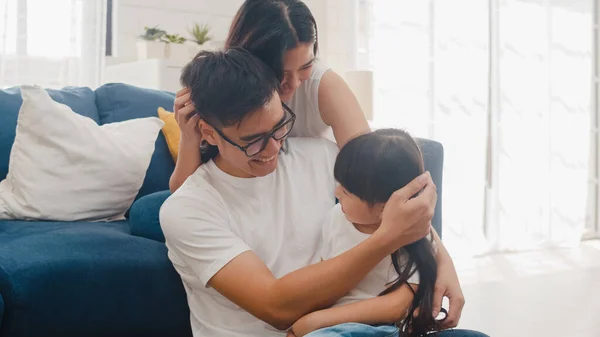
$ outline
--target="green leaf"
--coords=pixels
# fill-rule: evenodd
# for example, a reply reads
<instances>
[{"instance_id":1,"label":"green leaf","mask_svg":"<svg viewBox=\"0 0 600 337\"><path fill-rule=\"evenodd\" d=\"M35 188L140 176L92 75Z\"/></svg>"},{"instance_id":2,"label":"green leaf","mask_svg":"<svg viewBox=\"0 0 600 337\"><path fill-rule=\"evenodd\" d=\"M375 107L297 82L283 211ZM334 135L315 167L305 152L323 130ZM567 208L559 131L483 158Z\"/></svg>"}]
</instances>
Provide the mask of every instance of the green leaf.
<instances>
[{"instance_id":1,"label":"green leaf","mask_svg":"<svg viewBox=\"0 0 600 337\"><path fill-rule=\"evenodd\" d=\"M147 41L155 41L161 39L165 34L166 36L166 31L163 30L158 28L158 26L154 26L156 27L144 27L145 33L139 36L139 38L140 38Z\"/></svg>"},{"instance_id":2,"label":"green leaf","mask_svg":"<svg viewBox=\"0 0 600 337\"><path fill-rule=\"evenodd\" d=\"M198 44L198 45L202 45L207 42L211 40L212 40L212 36L210 34L210 26L207 24L200 25L196 22L192 27L191 29L188 29L189 34L192 36L192 40Z\"/></svg>"}]
</instances>

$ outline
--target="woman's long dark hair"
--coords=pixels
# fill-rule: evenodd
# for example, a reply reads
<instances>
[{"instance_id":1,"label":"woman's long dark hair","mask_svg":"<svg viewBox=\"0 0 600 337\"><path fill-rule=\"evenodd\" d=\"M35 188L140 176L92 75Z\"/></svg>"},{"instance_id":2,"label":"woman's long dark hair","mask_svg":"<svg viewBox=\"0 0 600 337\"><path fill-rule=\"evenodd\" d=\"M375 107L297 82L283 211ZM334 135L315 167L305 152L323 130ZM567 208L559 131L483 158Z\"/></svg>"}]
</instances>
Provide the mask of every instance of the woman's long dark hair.
<instances>
[{"instance_id":1,"label":"woman's long dark hair","mask_svg":"<svg viewBox=\"0 0 600 337\"><path fill-rule=\"evenodd\" d=\"M381 129L355 138L350 141L341 149L336 161L334 171L335 179L348 191L369 204L385 203L395 191L403 187L424 172L424 165L422 155L419 147L415 140L405 131L396 129ZM415 295L408 313L401 327L403 332L402 336L423 336L428 332L436 328L436 322L432 314L434 288L437 277L437 265L432 245L427 237L402 248L391 255L393 266L399 275L398 279L386 288L380 295L385 295L408 283L408 279L418 270L419 276L419 283L416 292L409 286ZM413 316L415 309L419 309L420 315ZM405 261L402 256L405 251L409 258Z\"/></svg>"},{"instance_id":2,"label":"woman's long dark hair","mask_svg":"<svg viewBox=\"0 0 600 337\"><path fill-rule=\"evenodd\" d=\"M316 56L318 49L317 25L314 17L305 3L300 0L246 0L239 9L233 21L224 48L241 47L247 50L260 59L274 71L279 81L283 81L283 63L285 52L298 46L299 43L314 43L314 52Z\"/></svg>"}]
</instances>

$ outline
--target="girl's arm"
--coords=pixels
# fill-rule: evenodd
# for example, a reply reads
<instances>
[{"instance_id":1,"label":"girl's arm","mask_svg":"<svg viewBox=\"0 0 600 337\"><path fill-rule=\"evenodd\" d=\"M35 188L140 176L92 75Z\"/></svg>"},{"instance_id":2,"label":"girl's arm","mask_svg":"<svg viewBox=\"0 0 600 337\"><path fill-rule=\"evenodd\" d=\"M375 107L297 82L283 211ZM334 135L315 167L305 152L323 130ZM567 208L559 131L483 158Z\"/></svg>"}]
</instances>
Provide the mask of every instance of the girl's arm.
<instances>
[{"instance_id":1,"label":"girl's arm","mask_svg":"<svg viewBox=\"0 0 600 337\"><path fill-rule=\"evenodd\" d=\"M175 192L185 181L201 164L200 146L202 137L198 125L200 118L195 112L195 107L191 101L189 89L185 88L177 93L173 108L176 120L181 130L181 135L178 155L175 168L169 182L169 187L171 192Z\"/></svg>"},{"instance_id":2,"label":"girl's arm","mask_svg":"<svg viewBox=\"0 0 600 337\"><path fill-rule=\"evenodd\" d=\"M318 104L322 120L326 124L332 127L337 144L341 148L344 144L357 135L364 133L369 132L370 128L365 116L355 96L344 80L336 73L329 69L323 76L319 85L318 94Z\"/></svg>"},{"instance_id":3,"label":"girl's arm","mask_svg":"<svg viewBox=\"0 0 600 337\"><path fill-rule=\"evenodd\" d=\"M405 284L394 291L388 294L360 301L346 305L316 311L306 315L293 324L292 329L293 334L298 337L302 337L311 332L319 329L344 323L353 322L373 325L376 324L392 324L397 322L404 318L410 306L414 296L409 286ZM412 285L416 292L416 285Z\"/></svg>"}]
</instances>

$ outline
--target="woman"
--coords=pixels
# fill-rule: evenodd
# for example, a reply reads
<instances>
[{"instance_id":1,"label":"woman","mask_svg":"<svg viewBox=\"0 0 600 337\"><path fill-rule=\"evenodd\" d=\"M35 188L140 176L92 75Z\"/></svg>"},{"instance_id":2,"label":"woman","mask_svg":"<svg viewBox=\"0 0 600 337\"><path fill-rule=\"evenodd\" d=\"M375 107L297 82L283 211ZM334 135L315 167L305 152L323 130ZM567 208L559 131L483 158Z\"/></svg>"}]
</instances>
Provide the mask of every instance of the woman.
<instances>
[{"instance_id":1,"label":"woman","mask_svg":"<svg viewBox=\"0 0 600 337\"><path fill-rule=\"evenodd\" d=\"M352 137L370 130L367 122L357 100L347 85L341 77L316 60L318 49L317 24L308 7L301 0L246 0L238 11L233 21L225 47L243 47L259 58L274 70L280 82L280 96L297 115L297 120L290 136L335 138L338 145L342 146ZM198 126L199 119L190 100L190 94L186 88L177 93L174 109L181 132L180 150L175 170L170 180L170 191L178 189L183 183L201 164L199 147L202 141ZM444 328L451 328L457 326L464 303L464 299L452 261L448 253L435 233L439 277L436 283L436 292L434 298L434 308L441 308L442 299L445 295L451 300L448 316L444 321ZM169 192L160 192L140 199L132 209L130 219L132 226L148 226L148 223L158 224L158 214L161 203L168 197ZM437 316L437 311L433 311L433 316Z\"/></svg>"},{"instance_id":2,"label":"woman","mask_svg":"<svg viewBox=\"0 0 600 337\"><path fill-rule=\"evenodd\" d=\"M274 70L281 83L280 97L298 116L291 136L312 137L326 137L336 141L339 146L343 146L349 139L358 134L370 131L369 126L355 96L341 77L316 60L318 50L317 25L313 15L303 2L296 0L249 0L244 2L233 21L225 47L243 47L259 58ZM174 108L182 133L179 155L175 170L170 181L170 188L173 193L201 164L198 148L202 139L197 129L199 116L193 114L194 108L189 102L189 92L185 88L177 94Z\"/></svg>"}]
</instances>

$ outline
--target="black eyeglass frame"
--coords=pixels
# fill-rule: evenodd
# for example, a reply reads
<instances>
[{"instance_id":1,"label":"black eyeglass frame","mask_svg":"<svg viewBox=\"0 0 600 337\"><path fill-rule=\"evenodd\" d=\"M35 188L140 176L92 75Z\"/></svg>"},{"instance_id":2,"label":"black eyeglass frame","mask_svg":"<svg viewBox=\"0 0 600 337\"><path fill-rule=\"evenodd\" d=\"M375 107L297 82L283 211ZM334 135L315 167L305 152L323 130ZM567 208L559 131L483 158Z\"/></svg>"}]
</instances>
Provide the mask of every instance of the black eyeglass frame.
<instances>
[{"instance_id":1,"label":"black eyeglass frame","mask_svg":"<svg viewBox=\"0 0 600 337\"><path fill-rule=\"evenodd\" d=\"M274 128L271 132L244 146L238 144L225 135L220 129L209 123L222 138L230 144L237 148L246 154L247 157L252 157L263 151L266 147L270 138L278 141L286 138L289 134L293 128L296 118L295 114L286 104L282 102L282 106L285 112L289 113L291 117L283 122L279 125ZM250 154L247 151L248 148L257 143L262 141L263 142L260 148L256 153ZM289 129L284 135L279 138L275 137L275 133L289 124Z\"/></svg>"}]
</instances>

